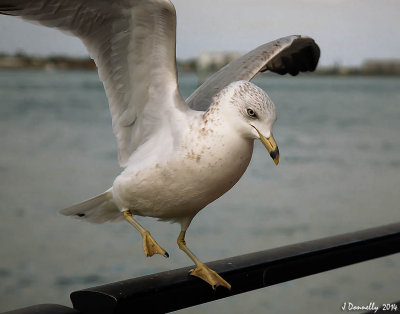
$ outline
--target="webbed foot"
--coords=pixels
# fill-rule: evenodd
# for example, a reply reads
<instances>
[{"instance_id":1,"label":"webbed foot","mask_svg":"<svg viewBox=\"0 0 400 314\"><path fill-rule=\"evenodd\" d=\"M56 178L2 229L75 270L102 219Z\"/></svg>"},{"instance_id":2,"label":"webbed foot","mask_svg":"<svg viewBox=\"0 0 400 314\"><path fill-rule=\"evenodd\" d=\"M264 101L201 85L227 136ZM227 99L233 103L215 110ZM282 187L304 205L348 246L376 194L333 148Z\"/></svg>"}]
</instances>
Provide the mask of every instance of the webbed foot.
<instances>
[{"instance_id":1,"label":"webbed foot","mask_svg":"<svg viewBox=\"0 0 400 314\"><path fill-rule=\"evenodd\" d=\"M162 255L168 259L169 255L163 248L161 248L148 231L146 231L142 234L143 238L143 246L144 252L147 257L150 257L154 255L154 254L158 254Z\"/></svg>"},{"instance_id":2,"label":"webbed foot","mask_svg":"<svg viewBox=\"0 0 400 314\"><path fill-rule=\"evenodd\" d=\"M198 277L210 284L214 290L219 286L223 286L229 290L231 289L231 285L227 282L217 273L213 270L208 267L205 264L201 263L196 267L196 269L190 271L190 275Z\"/></svg>"}]
</instances>

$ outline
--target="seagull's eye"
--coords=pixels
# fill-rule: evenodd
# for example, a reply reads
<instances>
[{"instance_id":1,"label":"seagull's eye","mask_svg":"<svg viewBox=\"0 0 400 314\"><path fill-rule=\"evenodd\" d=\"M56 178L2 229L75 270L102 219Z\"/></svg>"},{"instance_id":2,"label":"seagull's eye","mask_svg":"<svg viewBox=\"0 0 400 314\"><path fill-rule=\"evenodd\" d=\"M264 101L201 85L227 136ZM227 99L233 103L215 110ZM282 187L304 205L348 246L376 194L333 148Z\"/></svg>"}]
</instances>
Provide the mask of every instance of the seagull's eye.
<instances>
[{"instance_id":1,"label":"seagull's eye","mask_svg":"<svg viewBox=\"0 0 400 314\"><path fill-rule=\"evenodd\" d=\"M249 108L247 110L248 117L249 116L253 118L256 118L257 116L254 110L253 110Z\"/></svg>"}]
</instances>

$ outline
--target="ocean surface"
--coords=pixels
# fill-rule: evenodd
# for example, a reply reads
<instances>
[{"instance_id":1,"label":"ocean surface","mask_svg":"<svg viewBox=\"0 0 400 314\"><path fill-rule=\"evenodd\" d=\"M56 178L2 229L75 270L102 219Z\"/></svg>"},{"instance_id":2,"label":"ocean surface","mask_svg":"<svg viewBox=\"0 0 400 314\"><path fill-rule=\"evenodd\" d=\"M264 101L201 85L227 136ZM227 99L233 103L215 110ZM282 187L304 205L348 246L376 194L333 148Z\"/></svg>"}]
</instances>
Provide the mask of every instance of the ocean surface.
<instances>
[{"instance_id":1,"label":"ocean surface","mask_svg":"<svg viewBox=\"0 0 400 314\"><path fill-rule=\"evenodd\" d=\"M140 235L127 223L94 225L74 220L58 214L58 210L96 195L108 188L119 173L114 135L105 94L95 72L0 71L0 312L40 303L54 303L70 305L69 293L75 290L191 265L191 261L175 245L180 226L145 218L138 219L170 254L169 260L157 255L148 259L143 255ZM251 164L243 177L232 190L199 213L193 221L187 235L188 246L205 262L400 221L400 78L293 76L263 75L254 81L267 92L277 106L278 118L273 131L281 152L280 165L276 167L263 146L257 141ZM398 254L308 277L185 310L178 313L340 313L344 301L359 305L390 303L399 299L400 283L400 258ZM197 76L182 73L180 80L183 95L188 96L197 86Z\"/></svg>"}]
</instances>

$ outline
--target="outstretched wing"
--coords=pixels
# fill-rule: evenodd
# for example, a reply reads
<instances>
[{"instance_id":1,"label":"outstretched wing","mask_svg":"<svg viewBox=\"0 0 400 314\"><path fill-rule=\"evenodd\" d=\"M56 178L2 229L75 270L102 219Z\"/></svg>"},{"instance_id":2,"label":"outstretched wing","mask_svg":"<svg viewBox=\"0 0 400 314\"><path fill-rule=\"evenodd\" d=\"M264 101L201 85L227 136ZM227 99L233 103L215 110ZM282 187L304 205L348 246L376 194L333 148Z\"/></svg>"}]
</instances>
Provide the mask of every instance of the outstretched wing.
<instances>
[{"instance_id":1,"label":"outstretched wing","mask_svg":"<svg viewBox=\"0 0 400 314\"><path fill-rule=\"evenodd\" d=\"M240 80L246 80L250 81L257 73L267 71L267 70L281 74L287 74L296 75L300 72L309 71L314 71L317 65L320 54L320 49L313 39L307 37L295 36L289 36L271 42L258 47L245 55L233 61L214 74L195 91L187 100L189 107L196 110L206 110L212 102L212 98L221 90L232 82Z\"/></svg>"},{"instance_id":2,"label":"outstretched wing","mask_svg":"<svg viewBox=\"0 0 400 314\"><path fill-rule=\"evenodd\" d=\"M163 124L157 119L165 119L166 115L175 110L181 110L186 106L178 91L177 82L175 49L176 39L176 12L170 0L0 0L0 13L17 16L50 27L54 27L76 36L82 40L96 64L107 95L112 116L113 129L118 141L119 158L120 164L124 166L133 151L156 131L158 125ZM156 110L158 114L152 114Z\"/></svg>"}]
</instances>

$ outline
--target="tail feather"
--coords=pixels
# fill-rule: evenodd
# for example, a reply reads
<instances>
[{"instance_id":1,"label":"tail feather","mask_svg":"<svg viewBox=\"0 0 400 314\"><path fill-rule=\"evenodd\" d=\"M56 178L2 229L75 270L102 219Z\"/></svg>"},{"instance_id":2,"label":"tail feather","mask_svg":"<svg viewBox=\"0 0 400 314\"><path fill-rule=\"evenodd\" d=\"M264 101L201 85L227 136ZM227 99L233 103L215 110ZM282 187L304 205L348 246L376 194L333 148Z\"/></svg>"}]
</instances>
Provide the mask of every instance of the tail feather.
<instances>
[{"instance_id":1,"label":"tail feather","mask_svg":"<svg viewBox=\"0 0 400 314\"><path fill-rule=\"evenodd\" d=\"M93 198L67 208L60 210L60 213L67 216L72 216L75 218L93 223L103 223L109 221L118 221L123 220L123 216L114 202L111 188L105 192Z\"/></svg>"}]
</instances>

